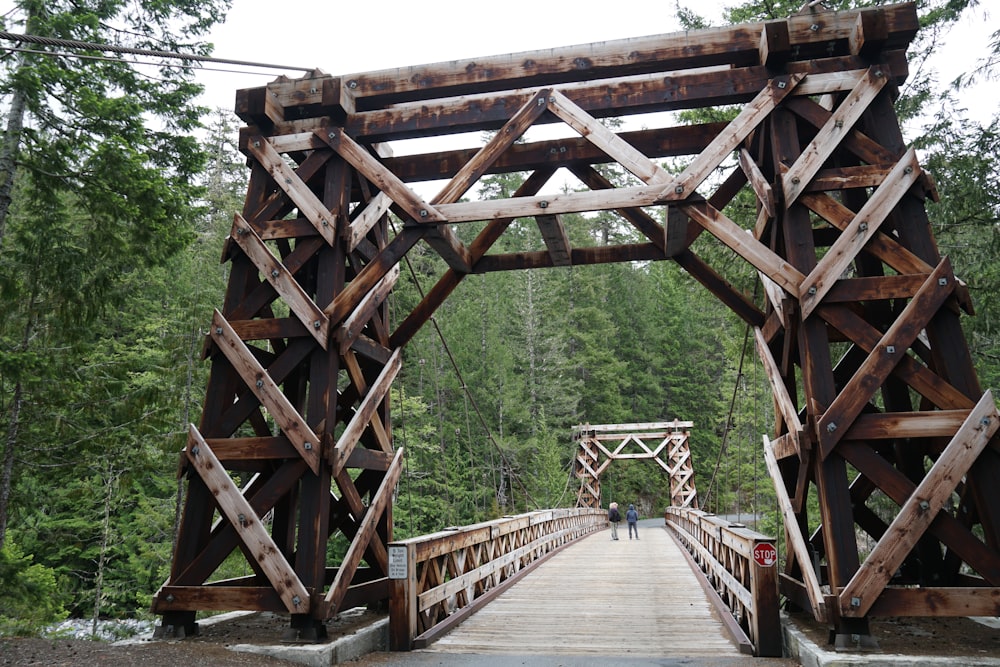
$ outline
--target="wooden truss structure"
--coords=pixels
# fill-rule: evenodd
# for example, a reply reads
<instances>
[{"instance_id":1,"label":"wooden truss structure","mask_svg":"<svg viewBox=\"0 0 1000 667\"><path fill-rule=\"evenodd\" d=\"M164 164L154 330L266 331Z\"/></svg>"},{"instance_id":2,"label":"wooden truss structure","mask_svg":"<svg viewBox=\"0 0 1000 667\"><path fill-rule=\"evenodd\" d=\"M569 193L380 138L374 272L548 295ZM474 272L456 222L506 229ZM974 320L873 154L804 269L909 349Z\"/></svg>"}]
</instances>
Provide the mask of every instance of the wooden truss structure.
<instances>
[{"instance_id":1,"label":"wooden truss structure","mask_svg":"<svg viewBox=\"0 0 1000 667\"><path fill-rule=\"evenodd\" d=\"M869 615L997 615L1000 611L1000 466L995 401L980 387L958 319L971 308L966 290L936 246L923 204L935 187L903 140L892 102L907 74L906 48L919 27L914 3L839 13L806 13L778 21L341 76L320 73L238 92L237 112L247 124L240 136L251 174L245 205L235 218L223 257L232 264L228 290L205 343L211 374L202 417L180 459L187 490L171 573L152 603L166 631L190 632L198 610L240 609L289 611L297 637L320 635L323 621L349 606L376 602L388 596L386 544L392 539L392 494L401 470L402 451L394 447L387 393L401 366L401 349L467 275L482 272L633 261L673 260L752 327L773 388L778 420L765 448L786 519L788 564L780 583L788 598L846 634L866 634ZM416 307L391 324L386 305L405 255L422 241L449 266ZM615 210L636 234L632 244L579 246L568 241L569 213ZM744 295L698 253L703 244L722 244L758 271L767 295L763 306ZM671 113L642 119L645 128L615 133L598 119L736 104L733 120L675 127ZM486 130L494 133L483 147L392 156L392 141ZM512 198L467 201L482 175L522 171L527 177ZM536 223L545 246L512 254L493 249L509 228ZM518 142L532 125L564 123L572 138ZM585 190L550 194L543 188L559 170L578 177ZM233 553L246 559L247 576L220 578L220 565ZM597 168L610 163L624 167L630 182L612 182ZM437 180L445 184L425 199L416 186ZM686 166L674 174L660 162L683 156ZM331 561L333 539L347 543L345 556ZM755 221L736 224L752 200ZM811 496L819 499L819 517L807 514Z\"/></svg>"},{"instance_id":2,"label":"wooden truss structure","mask_svg":"<svg viewBox=\"0 0 1000 667\"><path fill-rule=\"evenodd\" d=\"M698 509L698 502L689 439L693 422L675 420L671 422L599 425L583 424L573 428L573 438L579 444L574 465L574 472L580 484L577 494L576 507L601 508L601 490L600 477L614 461L629 460L651 460L661 467L668 476L670 487L671 506ZM651 448L647 441L654 443Z\"/></svg>"}]
</instances>

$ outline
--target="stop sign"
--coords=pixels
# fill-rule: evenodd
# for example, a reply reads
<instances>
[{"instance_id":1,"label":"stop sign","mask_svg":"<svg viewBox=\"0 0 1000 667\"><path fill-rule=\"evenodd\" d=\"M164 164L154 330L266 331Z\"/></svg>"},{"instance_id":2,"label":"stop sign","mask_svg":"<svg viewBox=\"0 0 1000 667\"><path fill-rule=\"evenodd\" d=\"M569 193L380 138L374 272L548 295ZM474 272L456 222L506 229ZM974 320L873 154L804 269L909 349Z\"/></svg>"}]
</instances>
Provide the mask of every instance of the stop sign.
<instances>
[{"instance_id":1,"label":"stop sign","mask_svg":"<svg viewBox=\"0 0 1000 667\"><path fill-rule=\"evenodd\" d=\"M774 546L769 543L762 543L755 546L753 552L753 557L756 564L760 566L767 567L773 566L777 560L777 552Z\"/></svg>"}]
</instances>

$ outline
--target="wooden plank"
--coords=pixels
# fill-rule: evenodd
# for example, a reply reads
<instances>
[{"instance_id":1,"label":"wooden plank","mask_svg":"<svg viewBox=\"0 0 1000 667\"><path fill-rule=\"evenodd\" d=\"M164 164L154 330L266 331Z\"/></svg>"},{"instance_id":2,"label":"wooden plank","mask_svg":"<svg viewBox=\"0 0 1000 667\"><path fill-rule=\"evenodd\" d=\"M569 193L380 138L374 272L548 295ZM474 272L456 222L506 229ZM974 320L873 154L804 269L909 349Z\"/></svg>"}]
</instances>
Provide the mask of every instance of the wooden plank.
<instances>
[{"instance_id":1,"label":"wooden plank","mask_svg":"<svg viewBox=\"0 0 1000 667\"><path fill-rule=\"evenodd\" d=\"M814 618L819 622L824 623L828 620L823 594L816 574L812 567L812 561L804 535L800 531L798 519L792 507L770 440L762 435L765 462L775 488L777 500L784 519L784 524L788 543L794 554L802 574L804 586Z\"/></svg>"},{"instance_id":2,"label":"wooden plank","mask_svg":"<svg viewBox=\"0 0 1000 667\"><path fill-rule=\"evenodd\" d=\"M803 320L808 317L889 215L891 211L914 183L921 172L914 149L910 148L893 169L882 184L867 201L838 239L802 282L800 300Z\"/></svg>"},{"instance_id":3,"label":"wooden plank","mask_svg":"<svg viewBox=\"0 0 1000 667\"><path fill-rule=\"evenodd\" d=\"M216 310L212 321L211 338L226 357L234 369L261 404L266 407L276 422L314 473L318 474L320 440L297 411L268 372L254 357L243 341L238 338L223 316Z\"/></svg>"},{"instance_id":4,"label":"wooden plank","mask_svg":"<svg viewBox=\"0 0 1000 667\"><path fill-rule=\"evenodd\" d=\"M687 561L663 527L641 528L641 540L610 542L607 529L575 541L571 547L557 552L458 626L422 650L429 653L475 654L489 656L524 654L603 657L611 663L623 655L622 638L614 633L594 633L595 604L581 602L580 591L587 591L587 598L601 601L601 621L611 627L625 627L644 639L628 649L631 658L738 658L740 650L726 632ZM593 563L615 561L615 577ZM642 614L636 614L636 600L646 600Z\"/></svg>"},{"instance_id":5,"label":"wooden plank","mask_svg":"<svg viewBox=\"0 0 1000 667\"><path fill-rule=\"evenodd\" d=\"M569 169L610 162L613 158L583 137L576 136L513 144L491 164L486 174L531 172L565 163ZM701 124L638 130L618 133L623 140L651 159L692 155L702 151L717 133L726 126L725 121ZM387 168L408 183L431 180L450 179L481 150L465 148L429 153L396 156L383 161Z\"/></svg>"},{"instance_id":6,"label":"wooden plank","mask_svg":"<svg viewBox=\"0 0 1000 667\"><path fill-rule=\"evenodd\" d=\"M825 303L854 303L866 301L898 299L911 299L923 284L926 274L918 274L877 276L843 279L838 280L824 298Z\"/></svg>"},{"instance_id":7,"label":"wooden plank","mask_svg":"<svg viewBox=\"0 0 1000 667\"><path fill-rule=\"evenodd\" d=\"M869 556L839 595L841 613L848 617L860 617L866 614L897 569L948 499L993 435L1000 427L1000 418L991 391L986 391L968 417L891 523L885 535L872 550Z\"/></svg>"},{"instance_id":8,"label":"wooden plank","mask_svg":"<svg viewBox=\"0 0 1000 667\"><path fill-rule=\"evenodd\" d=\"M155 602L155 613L159 614L171 611L199 610L204 611L230 611L236 609L249 609L285 613L287 609L285 604L272 588L256 586L181 586L165 585L158 591Z\"/></svg>"},{"instance_id":9,"label":"wooden plank","mask_svg":"<svg viewBox=\"0 0 1000 667\"><path fill-rule=\"evenodd\" d=\"M670 176L664 169L631 146L557 90L549 92L548 103L549 110L589 141L613 158L624 168L648 185L664 184L670 180Z\"/></svg>"},{"instance_id":10,"label":"wooden plank","mask_svg":"<svg viewBox=\"0 0 1000 667\"><path fill-rule=\"evenodd\" d=\"M884 65L874 65L860 80L834 112L817 134L803 150L802 154L782 177L782 187L784 194L784 204L786 208L794 203L803 190L840 144L844 137L854 126L889 79Z\"/></svg>"},{"instance_id":11,"label":"wooden plank","mask_svg":"<svg viewBox=\"0 0 1000 667\"><path fill-rule=\"evenodd\" d=\"M866 404L880 387L914 341L953 290L955 282L948 259L944 258L934 272L927 277L923 286L903 310L828 408L816 421L819 435L819 455L824 459L828 456Z\"/></svg>"},{"instance_id":12,"label":"wooden plank","mask_svg":"<svg viewBox=\"0 0 1000 667\"><path fill-rule=\"evenodd\" d=\"M556 215L536 216L536 222L554 266L571 266L571 252L569 239L560 216Z\"/></svg>"},{"instance_id":13,"label":"wooden plank","mask_svg":"<svg viewBox=\"0 0 1000 667\"><path fill-rule=\"evenodd\" d=\"M290 613L309 613L310 607L309 594L288 562L262 524L260 519L226 472L195 426L191 424L189 428L189 436L185 454L213 494L214 499L219 508L236 530L239 538L247 547Z\"/></svg>"},{"instance_id":14,"label":"wooden plank","mask_svg":"<svg viewBox=\"0 0 1000 667\"><path fill-rule=\"evenodd\" d=\"M677 175L661 193L661 200L666 201L674 201L686 199L692 195L713 170L743 142L771 112L805 77L800 74L785 76L778 76L769 81L749 104L745 105L738 115L730 123L685 169L681 174Z\"/></svg>"},{"instance_id":15,"label":"wooden plank","mask_svg":"<svg viewBox=\"0 0 1000 667\"><path fill-rule=\"evenodd\" d=\"M309 296L285 266L267 247L252 227L238 212L234 217L232 237L265 278L272 286L293 313L323 349L327 348L329 336L329 319Z\"/></svg>"},{"instance_id":16,"label":"wooden plank","mask_svg":"<svg viewBox=\"0 0 1000 667\"><path fill-rule=\"evenodd\" d=\"M247 148L250 154L266 169L280 189L293 201L300 211L310 222L316 230L330 245L334 245L336 239L335 222L330 212L305 184L300 177L282 158L266 138L260 135L249 137Z\"/></svg>"},{"instance_id":17,"label":"wooden plank","mask_svg":"<svg viewBox=\"0 0 1000 667\"><path fill-rule=\"evenodd\" d=\"M341 75L359 108L441 96L463 95L483 90L543 86L556 73L568 80L614 78L633 73L664 72L732 63L758 62L760 57L760 35L764 28L780 22L754 22L748 24L567 46L551 49L487 56ZM796 45L800 58L834 55L847 51L859 11L835 13L820 12L822 30L811 30L816 14L790 18L785 22L789 45ZM884 7L887 33L886 48L905 48L917 30L917 13L911 4L897 4Z\"/></svg>"}]
</instances>

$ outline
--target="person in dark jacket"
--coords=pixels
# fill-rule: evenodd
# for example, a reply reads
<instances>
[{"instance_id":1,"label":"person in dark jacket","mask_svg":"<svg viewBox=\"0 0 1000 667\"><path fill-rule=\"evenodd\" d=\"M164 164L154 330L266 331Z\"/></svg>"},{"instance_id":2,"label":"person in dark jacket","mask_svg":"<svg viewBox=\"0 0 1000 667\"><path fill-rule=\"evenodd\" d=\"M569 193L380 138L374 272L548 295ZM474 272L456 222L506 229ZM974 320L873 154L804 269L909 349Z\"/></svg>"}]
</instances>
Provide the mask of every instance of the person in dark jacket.
<instances>
[{"instance_id":1,"label":"person in dark jacket","mask_svg":"<svg viewBox=\"0 0 1000 667\"><path fill-rule=\"evenodd\" d=\"M630 541L634 530L636 540L639 539L637 527L638 514L635 508L634 504L630 504L627 512L626 513L626 520L628 525L629 535Z\"/></svg>"},{"instance_id":2,"label":"person in dark jacket","mask_svg":"<svg viewBox=\"0 0 1000 667\"><path fill-rule=\"evenodd\" d=\"M619 539L617 534L618 524L621 520L621 516L616 501L609 504L608 519L611 529L611 540L616 541Z\"/></svg>"}]
</instances>

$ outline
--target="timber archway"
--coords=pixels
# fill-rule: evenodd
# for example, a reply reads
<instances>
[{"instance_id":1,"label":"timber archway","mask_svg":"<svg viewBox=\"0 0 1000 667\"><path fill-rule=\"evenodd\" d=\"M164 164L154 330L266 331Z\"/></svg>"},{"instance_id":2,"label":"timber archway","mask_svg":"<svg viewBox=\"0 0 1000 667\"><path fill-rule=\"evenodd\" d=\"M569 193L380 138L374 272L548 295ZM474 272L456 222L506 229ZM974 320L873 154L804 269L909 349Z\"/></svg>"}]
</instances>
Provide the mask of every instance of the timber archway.
<instances>
[{"instance_id":1,"label":"timber archway","mask_svg":"<svg viewBox=\"0 0 1000 667\"><path fill-rule=\"evenodd\" d=\"M578 445L573 471L580 483L575 506L598 509L602 506L601 476L615 461L634 460L649 460L660 466L668 477L670 490L670 506L698 509L698 500L690 447L690 432L694 422L675 420L669 422L591 425L586 423L573 428L573 439Z\"/></svg>"},{"instance_id":2,"label":"timber archway","mask_svg":"<svg viewBox=\"0 0 1000 667\"><path fill-rule=\"evenodd\" d=\"M212 365L202 416L180 458L188 489L169 578L153 599L165 629L188 633L199 610L242 609L288 611L296 634L306 638L339 610L387 598L387 544L392 538L392 493L401 472L402 451L394 447L387 393L401 366L401 350L466 275L482 272L633 261L673 260L752 326L773 391L778 421L763 445L785 515L788 563L780 582L784 595L842 633L865 634L870 615L1000 615L1000 471L996 405L980 386L959 322L971 309L968 294L934 240L923 204L935 187L902 138L892 101L907 75L906 48L919 26L914 3L841 13L808 13L780 21L341 76L320 73L238 93L242 145L251 169L249 191L224 249L232 268L224 303L212 321L205 351ZM397 324L388 320L386 300L398 279L400 259L424 242L450 266L419 304ZM570 244L564 214L614 210L636 230L635 243L585 247ZM767 298L759 305L739 291L692 249L709 236L758 270ZM733 121L676 127L669 115L643 121L647 129L613 133L599 118L738 104ZM484 130L497 132L483 148L393 157L394 140ZM546 246L535 251L504 254L492 249L516 218L534 219ZM485 173L527 172L514 198L462 202ZM577 137L516 144L529 126L563 122ZM543 188L560 169L574 174L588 190L548 195ZM217 580L220 564L239 549L253 573L239 579ZM747 230L733 221L738 196L755 201L756 221ZM632 175L629 184L611 184L595 167L616 162ZM344 535L351 545L340 562L327 561L328 541ZM431 199L418 196L413 184L441 179L448 183ZM681 173L668 173L657 160L681 155L689 160ZM472 243L460 242L456 225L482 223ZM875 497L893 501L892 519L871 509ZM858 535L869 535L875 548L862 554ZM819 499L819 516L809 516L807 497ZM250 481L238 488L231 473ZM388 215L403 222L392 232Z\"/></svg>"}]
</instances>

